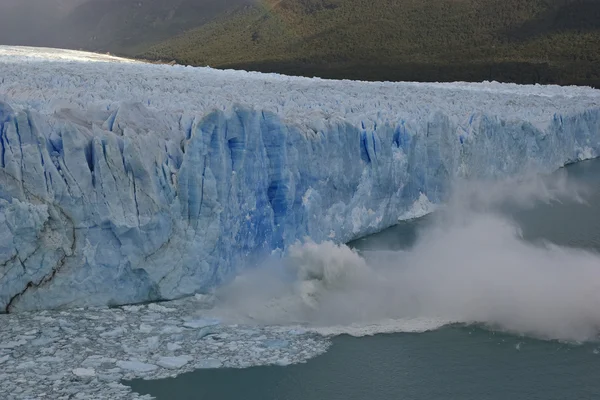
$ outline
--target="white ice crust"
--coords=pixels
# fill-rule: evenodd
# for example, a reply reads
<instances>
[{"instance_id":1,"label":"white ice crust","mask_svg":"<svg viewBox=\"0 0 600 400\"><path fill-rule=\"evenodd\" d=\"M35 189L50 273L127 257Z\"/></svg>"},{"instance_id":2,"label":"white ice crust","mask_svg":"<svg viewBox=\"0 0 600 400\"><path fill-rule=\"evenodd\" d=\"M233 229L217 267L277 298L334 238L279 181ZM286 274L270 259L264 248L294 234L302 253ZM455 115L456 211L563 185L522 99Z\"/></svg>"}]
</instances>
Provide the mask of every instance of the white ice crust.
<instances>
[{"instance_id":1,"label":"white ice crust","mask_svg":"<svg viewBox=\"0 0 600 400\"><path fill-rule=\"evenodd\" d=\"M13 311L126 304L180 297L208 290L276 249L286 249L298 240L345 242L396 224L397 220L424 214L442 201L457 178L496 179L531 170L549 172L570 162L600 155L600 92L589 88L528 86L493 83L375 83L322 80L178 66L152 65L108 56L70 51L0 46L0 310ZM162 365L179 365L184 359L165 358ZM92 375L84 367L75 376Z\"/></svg>"}]
</instances>

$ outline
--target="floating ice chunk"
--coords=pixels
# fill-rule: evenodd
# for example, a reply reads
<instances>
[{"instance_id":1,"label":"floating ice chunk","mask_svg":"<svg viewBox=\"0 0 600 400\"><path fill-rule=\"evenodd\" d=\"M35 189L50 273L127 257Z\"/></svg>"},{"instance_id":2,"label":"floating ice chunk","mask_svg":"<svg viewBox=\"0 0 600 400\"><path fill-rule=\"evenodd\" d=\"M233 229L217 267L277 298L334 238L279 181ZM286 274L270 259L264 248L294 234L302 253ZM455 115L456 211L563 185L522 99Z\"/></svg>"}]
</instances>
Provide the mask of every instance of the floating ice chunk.
<instances>
[{"instance_id":1,"label":"floating ice chunk","mask_svg":"<svg viewBox=\"0 0 600 400\"><path fill-rule=\"evenodd\" d=\"M154 303L152 303L148 305L148 309L152 310L153 311L164 313L174 312L176 310L175 309L162 306L162 305Z\"/></svg>"},{"instance_id":2,"label":"floating ice chunk","mask_svg":"<svg viewBox=\"0 0 600 400\"><path fill-rule=\"evenodd\" d=\"M117 361L116 365L121 369L136 372L150 372L155 370L158 368L156 365L144 363L136 360L131 360L129 361Z\"/></svg>"},{"instance_id":3,"label":"floating ice chunk","mask_svg":"<svg viewBox=\"0 0 600 400\"><path fill-rule=\"evenodd\" d=\"M292 363L289 358L285 357L274 362L275 365L280 366L287 366L291 364Z\"/></svg>"},{"instance_id":4,"label":"floating ice chunk","mask_svg":"<svg viewBox=\"0 0 600 400\"><path fill-rule=\"evenodd\" d=\"M200 305L209 307L213 305L214 303L214 296L205 294L196 294L195 293L194 298Z\"/></svg>"},{"instance_id":5,"label":"floating ice chunk","mask_svg":"<svg viewBox=\"0 0 600 400\"><path fill-rule=\"evenodd\" d=\"M277 349L281 349L289 346L289 344L290 344L288 340L272 339L267 339L269 340L263 340L261 343L264 347Z\"/></svg>"},{"instance_id":6,"label":"floating ice chunk","mask_svg":"<svg viewBox=\"0 0 600 400\"><path fill-rule=\"evenodd\" d=\"M174 334L179 334L185 331L184 330L182 327L172 326L166 326L161 329L160 333L165 335Z\"/></svg>"},{"instance_id":7,"label":"floating ice chunk","mask_svg":"<svg viewBox=\"0 0 600 400\"><path fill-rule=\"evenodd\" d=\"M217 330L212 326L208 326L210 327L206 327L199 329L196 335L197 339L202 339L210 335L217 333Z\"/></svg>"},{"instance_id":8,"label":"floating ice chunk","mask_svg":"<svg viewBox=\"0 0 600 400\"><path fill-rule=\"evenodd\" d=\"M214 369L219 368L223 365L221 361L214 359L204 359L206 360L202 360L194 365L195 368L200 369Z\"/></svg>"},{"instance_id":9,"label":"floating ice chunk","mask_svg":"<svg viewBox=\"0 0 600 400\"><path fill-rule=\"evenodd\" d=\"M59 363L63 362L63 359L59 357L45 356L37 359L38 362L42 363L46 362L49 363Z\"/></svg>"},{"instance_id":10,"label":"floating ice chunk","mask_svg":"<svg viewBox=\"0 0 600 400\"><path fill-rule=\"evenodd\" d=\"M408 319L392 319L380 321L374 324L356 324L336 326L310 328L310 331L325 336L329 336L348 335L356 337L372 336L378 334L395 333L399 332L410 333L421 333L438 329L442 327L457 322L451 320L424 318L410 318Z\"/></svg>"},{"instance_id":11,"label":"floating ice chunk","mask_svg":"<svg viewBox=\"0 0 600 400\"><path fill-rule=\"evenodd\" d=\"M304 335L308 332L304 329L296 328L298 329L293 329L288 331L289 334L294 335L301 336L299 335Z\"/></svg>"},{"instance_id":12,"label":"floating ice chunk","mask_svg":"<svg viewBox=\"0 0 600 400\"><path fill-rule=\"evenodd\" d=\"M195 320L191 320L184 323L183 326L192 329L199 329L218 325L221 321L214 319L197 319Z\"/></svg>"},{"instance_id":13,"label":"floating ice chunk","mask_svg":"<svg viewBox=\"0 0 600 400\"><path fill-rule=\"evenodd\" d=\"M81 345L86 344L90 342L90 339L89 339L85 337L76 337L78 338L73 338L73 342Z\"/></svg>"},{"instance_id":14,"label":"floating ice chunk","mask_svg":"<svg viewBox=\"0 0 600 400\"><path fill-rule=\"evenodd\" d=\"M121 327L120 327L113 330L106 332L100 334L99 336L103 338L112 337L116 337L124 335L127 331L125 328Z\"/></svg>"},{"instance_id":15,"label":"floating ice chunk","mask_svg":"<svg viewBox=\"0 0 600 400\"><path fill-rule=\"evenodd\" d=\"M153 350L158 348L160 344L160 338L157 336L151 336L153 337L148 337L146 340L146 347Z\"/></svg>"},{"instance_id":16,"label":"floating ice chunk","mask_svg":"<svg viewBox=\"0 0 600 400\"><path fill-rule=\"evenodd\" d=\"M77 368L72 370L73 374L79 377L94 377L96 374L95 370L91 368Z\"/></svg>"},{"instance_id":17,"label":"floating ice chunk","mask_svg":"<svg viewBox=\"0 0 600 400\"><path fill-rule=\"evenodd\" d=\"M17 341L13 341L2 343L0 343L0 349L13 349L20 346L27 344L27 341L23 340L19 340Z\"/></svg>"},{"instance_id":18,"label":"floating ice chunk","mask_svg":"<svg viewBox=\"0 0 600 400\"><path fill-rule=\"evenodd\" d=\"M175 351L180 349L183 347L180 344L176 343L168 343L167 345L167 349L170 351Z\"/></svg>"},{"instance_id":19,"label":"floating ice chunk","mask_svg":"<svg viewBox=\"0 0 600 400\"><path fill-rule=\"evenodd\" d=\"M97 377L99 381L106 382L115 382L120 381L122 377L120 375L116 374L98 374Z\"/></svg>"},{"instance_id":20,"label":"floating ice chunk","mask_svg":"<svg viewBox=\"0 0 600 400\"><path fill-rule=\"evenodd\" d=\"M141 306L132 305L130 306L123 306L122 309L127 312L136 313L140 311L143 307Z\"/></svg>"},{"instance_id":21,"label":"floating ice chunk","mask_svg":"<svg viewBox=\"0 0 600 400\"><path fill-rule=\"evenodd\" d=\"M106 357L98 355L92 355L87 358L82 362L81 366L84 367L95 367L95 368L99 367L104 364L114 364L117 360L113 358Z\"/></svg>"},{"instance_id":22,"label":"floating ice chunk","mask_svg":"<svg viewBox=\"0 0 600 400\"><path fill-rule=\"evenodd\" d=\"M34 361L27 361L22 363L21 363L15 368L18 370L22 370L31 369L37 366L37 363Z\"/></svg>"},{"instance_id":23,"label":"floating ice chunk","mask_svg":"<svg viewBox=\"0 0 600 400\"><path fill-rule=\"evenodd\" d=\"M164 368L171 369L177 369L182 367L192 361L194 357L188 356L179 356L175 357L160 357L156 364Z\"/></svg>"}]
</instances>

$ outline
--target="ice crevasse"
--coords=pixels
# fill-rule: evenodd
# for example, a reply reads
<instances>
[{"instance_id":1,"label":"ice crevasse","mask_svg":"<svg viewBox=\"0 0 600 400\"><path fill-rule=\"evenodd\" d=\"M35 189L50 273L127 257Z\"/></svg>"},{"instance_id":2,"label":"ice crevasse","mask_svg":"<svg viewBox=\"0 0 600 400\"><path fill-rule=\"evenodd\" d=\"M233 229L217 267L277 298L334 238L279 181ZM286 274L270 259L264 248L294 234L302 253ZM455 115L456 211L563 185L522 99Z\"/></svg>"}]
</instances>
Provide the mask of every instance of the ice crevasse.
<instances>
[{"instance_id":1,"label":"ice crevasse","mask_svg":"<svg viewBox=\"0 0 600 400\"><path fill-rule=\"evenodd\" d=\"M0 310L11 312L49 308L114 305L175 298L209 289L266 255L308 237L315 241L345 242L393 225L400 219L427 212L430 206L441 202L456 178L497 179L530 170L549 172L571 162L600 155L600 91L587 88L542 87L492 83L472 84L371 83L300 78L242 72L147 64L71 51L9 47L0 47Z\"/></svg>"}]
</instances>

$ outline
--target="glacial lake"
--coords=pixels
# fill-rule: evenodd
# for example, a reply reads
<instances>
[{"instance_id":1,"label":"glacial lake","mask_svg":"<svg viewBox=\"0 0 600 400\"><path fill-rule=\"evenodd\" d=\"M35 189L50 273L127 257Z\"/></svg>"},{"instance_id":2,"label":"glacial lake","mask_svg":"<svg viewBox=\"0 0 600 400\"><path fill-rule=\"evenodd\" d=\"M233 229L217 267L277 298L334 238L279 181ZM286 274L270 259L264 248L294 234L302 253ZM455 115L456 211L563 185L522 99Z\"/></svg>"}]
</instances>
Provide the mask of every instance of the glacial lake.
<instances>
[{"instance_id":1,"label":"glacial lake","mask_svg":"<svg viewBox=\"0 0 600 400\"><path fill-rule=\"evenodd\" d=\"M375 399L424 400L576 400L600 398L600 343L589 341L578 343L567 341L535 339L527 335L513 334L478 325L449 325L431 332L384 334L358 338L345 335L334 337L332 346L327 352L303 364L284 366L265 366L242 369L207 369L184 374L174 378L152 381L136 380L128 383L135 392L152 395L161 400L240 400L370 400ZM542 202L532 207L505 210L521 227L524 240L533 243L543 242L600 252L600 160L594 160L572 165L560 171L561 177L583 189L582 201L560 201ZM351 244L361 252L407 249L414 245L420 230L430 222L430 216L402 224Z\"/></svg>"}]
</instances>

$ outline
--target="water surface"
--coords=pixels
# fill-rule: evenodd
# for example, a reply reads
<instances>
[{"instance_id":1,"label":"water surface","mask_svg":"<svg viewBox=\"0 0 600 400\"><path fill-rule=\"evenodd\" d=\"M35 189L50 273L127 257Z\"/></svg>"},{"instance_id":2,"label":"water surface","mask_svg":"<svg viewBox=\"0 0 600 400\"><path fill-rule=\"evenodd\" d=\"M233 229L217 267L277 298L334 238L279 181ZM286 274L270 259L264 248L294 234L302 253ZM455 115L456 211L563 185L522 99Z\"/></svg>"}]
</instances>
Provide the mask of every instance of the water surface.
<instances>
[{"instance_id":1,"label":"water surface","mask_svg":"<svg viewBox=\"0 0 600 400\"><path fill-rule=\"evenodd\" d=\"M358 338L340 336L333 339L333 345L328 352L304 364L282 367L268 366L239 369L202 370L159 381L134 381L130 383L135 392L152 395L165 400L241 399L260 400L363 400L380 399L449 400L575 400L600 398L600 365L599 344L592 342L581 344L536 339L494 331L489 327L455 325L424 333L405 333ZM548 242L600 252L600 161L591 161L570 166L559 173L568 175L569 183L577 182L585 187L584 202L570 200L558 202L540 203L527 209L509 208L505 212L521 226L525 240L535 243ZM419 232L432 222L430 217L402 223L396 227L353 243L359 251L410 249L419 236Z\"/></svg>"},{"instance_id":2,"label":"water surface","mask_svg":"<svg viewBox=\"0 0 600 400\"><path fill-rule=\"evenodd\" d=\"M420 334L394 334L362 338L338 337L328 352L304 364L281 367L270 366L245 369L227 369L203 370L160 381L136 381L131 384L135 391L151 394L162 400L246 399L252 400L347 400L401 399L421 400L578 400L599 398L600 394L600 358L593 344L578 346L553 342L539 341L496 333L474 328L447 327L437 331Z\"/></svg>"}]
</instances>

